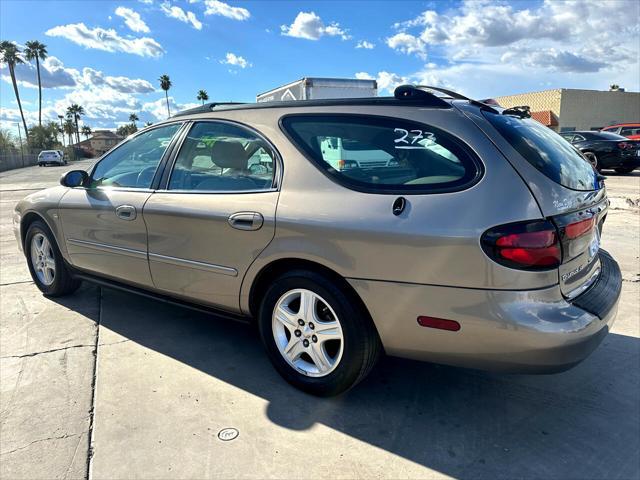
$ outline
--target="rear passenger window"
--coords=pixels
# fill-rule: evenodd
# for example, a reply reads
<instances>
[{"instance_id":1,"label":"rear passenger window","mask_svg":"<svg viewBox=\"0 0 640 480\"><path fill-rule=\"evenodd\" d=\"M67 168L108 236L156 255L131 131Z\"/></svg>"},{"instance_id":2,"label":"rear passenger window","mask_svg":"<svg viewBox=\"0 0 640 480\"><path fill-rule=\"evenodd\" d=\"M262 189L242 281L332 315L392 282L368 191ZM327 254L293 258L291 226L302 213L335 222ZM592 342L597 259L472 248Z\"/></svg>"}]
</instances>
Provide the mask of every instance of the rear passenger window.
<instances>
[{"instance_id":1,"label":"rear passenger window","mask_svg":"<svg viewBox=\"0 0 640 480\"><path fill-rule=\"evenodd\" d=\"M235 125L219 122L200 122L193 126L183 144L176 160L170 179L168 189L173 190L187 190L227 192L264 190L272 188L275 170L275 153L267 142L251 131Z\"/></svg>"},{"instance_id":2,"label":"rear passenger window","mask_svg":"<svg viewBox=\"0 0 640 480\"><path fill-rule=\"evenodd\" d=\"M295 143L322 171L343 185L360 191L388 193L427 193L458 190L470 185L480 176L480 164L468 147L451 135L431 126L396 118L348 115L316 115L300 116L286 116L282 121L283 127Z\"/></svg>"}]
</instances>

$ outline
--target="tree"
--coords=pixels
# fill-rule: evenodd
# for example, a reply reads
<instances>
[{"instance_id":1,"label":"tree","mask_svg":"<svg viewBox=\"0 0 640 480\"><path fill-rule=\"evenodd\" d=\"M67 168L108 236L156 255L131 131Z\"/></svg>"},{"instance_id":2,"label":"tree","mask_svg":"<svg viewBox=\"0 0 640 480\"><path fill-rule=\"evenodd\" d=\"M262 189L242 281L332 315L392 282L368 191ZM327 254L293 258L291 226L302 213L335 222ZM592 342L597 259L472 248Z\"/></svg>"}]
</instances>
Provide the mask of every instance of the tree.
<instances>
[{"instance_id":1,"label":"tree","mask_svg":"<svg viewBox=\"0 0 640 480\"><path fill-rule=\"evenodd\" d=\"M199 90L197 96L197 100L201 100L202 102L203 105L205 101L209 100L209 97L206 91L204 90Z\"/></svg>"},{"instance_id":2,"label":"tree","mask_svg":"<svg viewBox=\"0 0 640 480\"><path fill-rule=\"evenodd\" d=\"M75 126L73 120L69 117L71 116L67 116L67 120L64 122L63 127L63 131L68 137L68 147L69 145L70 147L73 142L72 137L76 130L75 131Z\"/></svg>"},{"instance_id":3,"label":"tree","mask_svg":"<svg viewBox=\"0 0 640 480\"><path fill-rule=\"evenodd\" d=\"M78 122L81 116L85 114L84 108L77 104L73 104L67 108L67 117L72 119L74 121L75 125L76 143L79 143L80 139L79 135L80 135Z\"/></svg>"},{"instance_id":4,"label":"tree","mask_svg":"<svg viewBox=\"0 0 640 480\"><path fill-rule=\"evenodd\" d=\"M131 123L133 124L124 124L117 128L116 133L118 135L123 137L127 137L132 134L136 132L138 130L135 124Z\"/></svg>"},{"instance_id":5,"label":"tree","mask_svg":"<svg viewBox=\"0 0 640 480\"><path fill-rule=\"evenodd\" d=\"M82 135L85 136L85 140L86 138L87 140L92 133L92 129L89 126L85 125L84 125L81 130Z\"/></svg>"},{"instance_id":6,"label":"tree","mask_svg":"<svg viewBox=\"0 0 640 480\"><path fill-rule=\"evenodd\" d=\"M0 151L4 152L16 149L16 145L15 140L13 136L9 130L5 129L0 129Z\"/></svg>"},{"instance_id":7,"label":"tree","mask_svg":"<svg viewBox=\"0 0 640 480\"><path fill-rule=\"evenodd\" d=\"M609 88L610 91L620 91L621 89L619 85L617 84L611 84Z\"/></svg>"},{"instance_id":8,"label":"tree","mask_svg":"<svg viewBox=\"0 0 640 480\"><path fill-rule=\"evenodd\" d=\"M39 117L38 124L42 126L42 89L39 60L44 60L47 58L48 54L45 43L44 45L38 41L27 41L25 50L24 51L26 59L30 61L35 59L36 63L39 94Z\"/></svg>"},{"instance_id":9,"label":"tree","mask_svg":"<svg viewBox=\"0 0 640 480\"><path fill-rule=\"evenodd\" d=\"M165 95L168 115L169 118L171 116L170 112L170 108L168 98L168 90L172 87L172 83L168 75L164 74L159 77L159 80L161 88L161 89L165 91Z\"/></svg>"},{"instance_id":10,"label":"tree","mask_svg":"<svg viewBox=\"0 0 640 480\"><path fill-rule=\"evenodd\" d=\"M136 113L131 113L129 116L129 121L131 121L133 125L136 125L136 123L139 119L139 118Z\"/></svg>"},{"instance_id":11,"label":"tree","mask_svg":"<svg viewBox=\"0 0 640 480\"><path fill-rule=\"evenodd\" d=\"M49 150L54 148L58 144L57 140L57 136L59 125L55 122L50 122L44 125L37 125L32 127L29 132L28 141L28 146L33 149L40 149Z\"/></svg>"},{"instance_id":12,"label":"tree","mask_svg":"<svg viewBox=\"0 0 640 480\"><path fill-rule=\"evenodd\" d=\"M8 65L10 75L12 82L15 95L21 116L25 133L28 137L28 131L20 99L15 73L15 65L25 63L19 55L20 51L15 44L9 41L0 41L0 62L5 63Z\"/></svg>"}]
</instances>

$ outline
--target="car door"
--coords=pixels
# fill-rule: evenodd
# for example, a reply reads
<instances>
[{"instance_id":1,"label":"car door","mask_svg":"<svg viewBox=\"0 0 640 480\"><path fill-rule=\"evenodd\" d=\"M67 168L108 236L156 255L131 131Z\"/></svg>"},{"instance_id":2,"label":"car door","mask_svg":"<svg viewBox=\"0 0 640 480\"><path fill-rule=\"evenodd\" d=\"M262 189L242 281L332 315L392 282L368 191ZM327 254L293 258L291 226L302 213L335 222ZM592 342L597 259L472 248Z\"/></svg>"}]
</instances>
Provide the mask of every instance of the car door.
<instances>
[{"instance_id":1,"label":"car door","mask_svg":"<svg viewBox=\"0 0 640 480\"><path fill-rule=\"evenodd\" d=\"M164 188L153 193L144 206L143 214L148 230L149 265L155 287L176 296L230 310L239 310L239 295L242 279L248 267L273 238L275 230L275 212L279 193L277 183L281 165L275 149L257 132L234 123L219 121L203 121L194 123L180 148L171 170L165 175Z\"/></svg>"},{"instance_id":2,"label":"car door","mask_svg":"<svg viewBox=\"0 0 640 480\"><path fill-rule=\"evenodd\" d=\"M147 257L147 230L142 216L143 206L151 194L152 181L160 163L172 139L181 127L182 123L174 123L147 130L126 141L99 161L91 172L88 185L70 189L64 196L59 205L59 213L63 228L66 246L72 265L79 269L113 278L117 280L142 286L152 286Z\"/></svg>"}]
</instances>

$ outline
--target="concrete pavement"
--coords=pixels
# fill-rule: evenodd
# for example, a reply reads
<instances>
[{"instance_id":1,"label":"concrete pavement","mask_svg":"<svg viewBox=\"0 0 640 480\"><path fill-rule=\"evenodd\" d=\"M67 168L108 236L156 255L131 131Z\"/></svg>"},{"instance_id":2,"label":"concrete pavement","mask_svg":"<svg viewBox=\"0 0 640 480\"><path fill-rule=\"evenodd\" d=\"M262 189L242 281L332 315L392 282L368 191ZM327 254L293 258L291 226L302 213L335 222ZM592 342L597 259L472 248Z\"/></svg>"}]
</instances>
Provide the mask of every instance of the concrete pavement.
<instances>
[{"instance_id":1,"label":"concrete pavement","mask_svg":"<svg viewBox=\"0 0 640 480\"><path fill-rule=\"evenodd\" d=\"M12 205L32 188L55 184L63 168L31 168L0 173L0 256L0 478L233 478L640 478L640 265L640 174L610 177L608 184L612 207L604 229L603 246L617 258L624 271L623 297L614 330L590 358L569 372L548 376L507 376L385 358L366 381L339 399L315 399L288 386L270 366L253 328L128 294L86 285L75 295L56 301L42 297L30 280L22 255L17 252L11 231ZM236 439L225 442L216 437L220 430L231 427L240 431Z\"/></svg>"}]
</instances>

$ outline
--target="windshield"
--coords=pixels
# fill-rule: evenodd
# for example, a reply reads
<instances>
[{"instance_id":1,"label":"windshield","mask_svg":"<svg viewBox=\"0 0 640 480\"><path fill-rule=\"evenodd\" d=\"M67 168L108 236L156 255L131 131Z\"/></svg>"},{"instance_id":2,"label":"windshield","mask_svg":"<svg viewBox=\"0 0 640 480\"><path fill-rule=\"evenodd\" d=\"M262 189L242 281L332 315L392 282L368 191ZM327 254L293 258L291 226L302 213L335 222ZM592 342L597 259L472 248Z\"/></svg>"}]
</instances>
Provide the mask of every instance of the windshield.
<instances>
[{"instance_id":1,"label":"windshield","mask_svg":"<svg viewBox=\"0 0 640 480\"><path fill-rule=\"evenodd\" d=\"M594 190L598 189L597 175L594 169L582 155L569 143L563 138L552 130L533 119L523 119L513 116L497 114L485 111L483 113L486 118L511 145L517 151L532 165L550 179L566 187L576 190Z\"/></svg>"}]
</instances>

